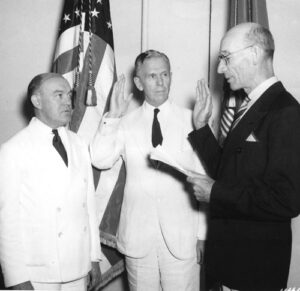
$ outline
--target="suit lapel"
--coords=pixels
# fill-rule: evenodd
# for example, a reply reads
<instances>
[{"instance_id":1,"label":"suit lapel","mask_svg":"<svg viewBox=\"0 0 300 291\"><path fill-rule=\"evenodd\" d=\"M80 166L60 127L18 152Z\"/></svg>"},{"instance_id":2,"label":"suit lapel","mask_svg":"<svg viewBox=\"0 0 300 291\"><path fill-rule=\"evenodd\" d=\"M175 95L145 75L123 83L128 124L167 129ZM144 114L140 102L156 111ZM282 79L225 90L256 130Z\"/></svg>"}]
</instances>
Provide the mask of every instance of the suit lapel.
<instances>
[{"instance_id":1,"label":"suit lapel","mask_svg":"<svg viewBox=\"0 0 300 291\"><path fill-rule=\"evenodd\" d=\"M148 153L151 146L151 125L147 120L146 116L143 113L143 108L141 107L140 106L139 110L135 116L135 117L132 124L129 124L130 128L130 133L132 137L134 140L134 142L142 155L145 156L145 153Z\"/></svg>"},{"instance_id":2,"label":"suit lapel","mask_svg":"<svg viewBox=\"0 0 300 291\"><path fill-rule=\"evenodd\" d=\"M161 124L163 139L163 146L171 153L175 151L182 150L184 141L183 128L184 120L182 120L182 116L181 112L178 111L176 107L171 104L170 109L168 112L168 114L165 118L165 123ZM179 135L182 138L178 138Z\"/></svg>"},{"instance_id":3,"label":"suit lapel","mask_svg":"<svg viewBox=\"0 0 300 291\"><path fill-rule=\"evenodd\" d=\"M281 82L277 82L265 91L262 95L251 107L246 113L245 115L236 126L230 133L227 138L224 144L224 153L229 150L229 151L233 150L243 142L246 140L246 139L257 127L266 114L268 113L273 102L279 95L282 90L285 90Z\"/></svg>"}]
</instances>

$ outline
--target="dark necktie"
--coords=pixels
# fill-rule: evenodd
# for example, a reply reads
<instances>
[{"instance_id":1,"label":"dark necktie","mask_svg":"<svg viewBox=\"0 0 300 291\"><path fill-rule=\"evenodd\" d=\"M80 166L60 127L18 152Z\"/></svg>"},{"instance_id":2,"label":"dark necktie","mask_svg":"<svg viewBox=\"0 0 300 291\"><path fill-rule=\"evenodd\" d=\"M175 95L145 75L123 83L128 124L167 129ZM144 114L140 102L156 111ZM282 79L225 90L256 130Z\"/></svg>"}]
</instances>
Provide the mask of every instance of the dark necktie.
<instances>
[{"instance_id":1,"label":"dark necktie","mask_svg":"<svg viewBox=\"0 0 300 291\"><path fill-rule=\"evenodd\" d=\"M59 135L57 129L53 129L52 132L54 135L52 143L54 147L60 155L64 161L67 167L68 165L68 160L67 153Z\"/></svg>"},{"instance_id":2,"label":"dark necktie","mask_svg":"<svg viewBox=\"0 0 300 291\"><path fill-rule=\"evenodd\" d=\"M161 146L163 139L162 134L159 122L157 118L157 114L158 114L160 110L157 108L155 108L154 111L154 115L152 127L152 143L153 147L155 147L160 144Z\"/></svg>"}]
</instances>

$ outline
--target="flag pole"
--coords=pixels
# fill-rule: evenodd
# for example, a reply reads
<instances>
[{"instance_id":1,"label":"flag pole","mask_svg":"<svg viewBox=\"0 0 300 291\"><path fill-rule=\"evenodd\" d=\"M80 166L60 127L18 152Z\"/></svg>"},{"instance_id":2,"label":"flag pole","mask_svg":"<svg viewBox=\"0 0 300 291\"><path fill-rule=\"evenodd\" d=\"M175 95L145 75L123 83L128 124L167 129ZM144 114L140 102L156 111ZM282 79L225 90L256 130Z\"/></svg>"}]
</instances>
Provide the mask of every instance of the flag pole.
<instances>
[{"instance_id":1,"label":"flag pole","mask_svg":"<svg viewBox=\"0 0 300 291\"><path fill-rule=\"evenodd\" d=\"M208 85L210 88L210 76L211 60L211 32L212 16L212 0L210 0L209 7L209 33L208 50L208 74L207 79Z\"/></svg>"},{"instance_id":2,"label":"flag pole","mask_svg":"<svg viewBox=\"0 0 300 291\"><path fill-rule=\"evenodd\" d=\"M148 22L149 4L149 0L142 0L142 4L141 11L142 9L141 18L141 52L142 52L148 49Z\"/></svg>"}]
</instances>

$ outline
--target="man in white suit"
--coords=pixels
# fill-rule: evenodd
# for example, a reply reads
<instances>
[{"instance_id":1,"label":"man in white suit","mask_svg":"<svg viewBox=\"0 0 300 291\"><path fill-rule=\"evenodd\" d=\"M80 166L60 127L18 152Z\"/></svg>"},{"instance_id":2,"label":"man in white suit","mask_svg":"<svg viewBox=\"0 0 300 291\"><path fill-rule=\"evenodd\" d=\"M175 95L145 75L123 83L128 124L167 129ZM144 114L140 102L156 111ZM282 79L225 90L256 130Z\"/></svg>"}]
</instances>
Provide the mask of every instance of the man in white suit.
<instances>
[{"instance_id":1,"label":"man in white suit","mask_svg":"<svg viewBox=\"0 0 300 291\"><path fill-rule=\"evenodd\" d=\"M28 95L34 107L35 115L29 125L1 146L0 155L0 260L6 287L23 290L86 290L89 279L91 286L97 284L101 277L99 262L101 254L99 236L95 210L93 179L90 160L87 146L82 142L76 134L68 130L66 126L70 120L72 111L71 98L71 90L69 84L61 75L53 73L44 73L33 78L28 87ZM59 144L57 151L53 144ZM61 157L59 151L63 152Z\"/></svg>"},{"instance_id":2,"label":"man in white suit","mask_svg":"<svg viewBox=\"0 0 300 291\"><path fill-rule=\"evenodd\" d=\"M186 188L185 177L174 170L160 163L155 162L149 159L149 154L158 144L180 164L190 170L204 173L203 169L188 141L187 136L192 127L192 114L190 110L178 107L168 99L171 80L170 64L167 55L156 51L150 50L139 55L136 60L134 82L139 91L143 92L145 100L142 106L128 114L125 114L132 95L124 96L125 79L123 75L115 85L109 111L103 118L90 149L93 165L101 169L110 169L121 157L125 162L127 175L123 202L117 238L117 248L125 255L127 272L130 290L176 290L199 290L200 267L197 261L196 245L204 242L206 225L204 212L200 211L196 201Z\"/></svg>"}]
</instances>

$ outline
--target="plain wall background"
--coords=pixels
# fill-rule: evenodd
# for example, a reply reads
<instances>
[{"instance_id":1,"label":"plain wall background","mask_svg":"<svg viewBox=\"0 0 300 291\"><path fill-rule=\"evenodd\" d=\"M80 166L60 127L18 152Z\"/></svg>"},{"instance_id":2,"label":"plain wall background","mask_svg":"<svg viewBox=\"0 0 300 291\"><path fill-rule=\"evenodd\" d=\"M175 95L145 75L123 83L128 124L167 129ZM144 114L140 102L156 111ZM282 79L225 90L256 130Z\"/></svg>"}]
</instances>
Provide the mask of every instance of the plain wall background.
<instances>
[{"instance_id":1,"label":"plain wall background","mask_svg":"<svg viewBox=\"0 0 300 291\"><path fill-rule=\"evenodd\" d=\"M180 105L191 107L193 103L196 81L203 77L207 78L208 70L208 57L211 56L211 88L217 104L222 92L222 78L216 74L216 60L220 40L227 28L228 0L212 0L211 52L208 51L209 21L209 0L144 0L144 7L141 0L110 0L115 49L115 55L118 74L123 73L129 78L135 57L144 49L153 48L164 52L170 57L173 75L170 98ZM6 140L26 125L27 121L23 114L22 108L28 83L36 74L50 70L61 13L63 0L0 0L0 77L0 144ZM274 36L276 48L274 65L276 74L283 82L285 87L300 101L300 75L298 71L300 63L300 20L299 16L300 6L300 0L267 0L267 6L270 28ZM131 89L131 85L129 81L126 87L128 93Z\"/></svg>"}]
</instances>

